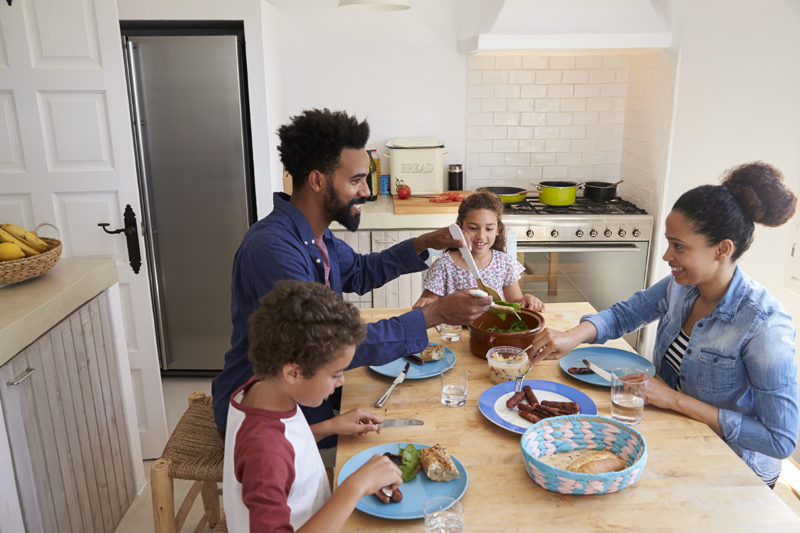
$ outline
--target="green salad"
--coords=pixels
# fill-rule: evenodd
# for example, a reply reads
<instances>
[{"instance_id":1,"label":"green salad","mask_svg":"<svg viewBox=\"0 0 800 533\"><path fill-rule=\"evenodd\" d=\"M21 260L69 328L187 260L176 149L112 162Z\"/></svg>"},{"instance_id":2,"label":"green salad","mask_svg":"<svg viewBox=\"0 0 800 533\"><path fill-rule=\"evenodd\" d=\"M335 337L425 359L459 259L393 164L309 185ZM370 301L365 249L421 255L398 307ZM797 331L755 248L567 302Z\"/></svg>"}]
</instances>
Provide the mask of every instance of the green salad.
<instances>
[{"instance_id":1,"label":"green salad","mask_svg":"<svg viewBox=\"0 0 800 533\"><path fill-rule=\"evenodd\" d=\"M405 447L400 449L401 453L402 461L399 467L402 473L402 479L404 483L412 480L416 477L417 468L420 464L420 452L411 444L407 444Z\"/></svg>"}]
</instances>

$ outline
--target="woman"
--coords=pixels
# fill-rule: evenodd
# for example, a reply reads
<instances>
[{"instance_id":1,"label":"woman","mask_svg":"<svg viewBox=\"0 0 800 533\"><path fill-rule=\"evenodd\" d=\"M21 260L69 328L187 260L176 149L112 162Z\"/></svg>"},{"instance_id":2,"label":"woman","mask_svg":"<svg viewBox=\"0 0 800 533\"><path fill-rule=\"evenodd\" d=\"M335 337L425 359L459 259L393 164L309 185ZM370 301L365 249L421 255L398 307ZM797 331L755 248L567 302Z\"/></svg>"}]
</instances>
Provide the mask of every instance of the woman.
<instances>
[{"instance_id":1,"label":"woman","mask_svg":"<svg viewBox=\"0 0 800 533\"><path fill-rule=\"evenodd\" d=\"M583 342L600 343L619 337L657 319L657 334L653 356L658 378L650 381L646 403L678 412L709 425L771 488L780 474L781 460L794 452L798 431L798 393L795 355L795 331L790 317L765 289L741 271L736 262L753 241L754 222L775 227L787 222L795 212L797 198L784 184L781 172L767 163L758 162L740 166L728 172L720 186L704 185L686 192L677 200L665 222L668 249L663 257L672 270L670 276L599 313L582 317L579 325L565 332L544 330L535 338L534 349L542 349L544 357L560 357Z\"/></svg>"}]
</instances>

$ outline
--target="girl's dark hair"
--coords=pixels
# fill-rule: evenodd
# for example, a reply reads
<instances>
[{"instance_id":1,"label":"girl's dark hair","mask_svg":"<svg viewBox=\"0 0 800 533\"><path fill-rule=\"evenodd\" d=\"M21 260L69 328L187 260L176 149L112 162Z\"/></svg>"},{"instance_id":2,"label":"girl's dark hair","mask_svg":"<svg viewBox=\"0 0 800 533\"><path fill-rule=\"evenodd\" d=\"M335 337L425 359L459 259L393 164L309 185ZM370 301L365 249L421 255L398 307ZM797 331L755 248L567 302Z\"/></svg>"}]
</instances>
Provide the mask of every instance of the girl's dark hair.
<instances>
[{"instance_id":1,"label":"girl's dark hair","mask_svg":"<svg viewBox=\"0 0 800 533\"><path fill-rule=\"evenodd\" d=\"M796 196L784 183L784 176L778 169L764 162L755 162L741 165L726 172L722 180L722 185L704 185L685 192L675 203L672 209L683 214L692 224L695 231L707 238L709 244L713 245L730 238L735 247L731 259L735 262L750 246L753 239L754 223L775 227L782 225L794 215L797 202Z\"/></svg>"},{"instance_id":2,"label":"girl's dark hair","mask_svg":"<svg viewBox=\"0 0 800 533\"><path fill-rule=\"evenodd\" d=\"M259 305L250 317L250 324L248 357L253 366L253 373L257 378L278 375L285 364L295 363L299 366L304 377L310 378L322 367L332 361L337 351L345 347L360 344L366 336L366 328L356 307L352 304L344 301L331 289L319 283L290 280L284 280L275 284L273 289L261 299Z\"/></svg>"},{"instance_id":3,"label":"girl's dark hair","mask_svg":"<svg viewBox=\"0 0 800 533\"><path fill-rule=\"evenodd\" d=\"M278 130L280 141L278 148L284 168L292 177L293 190L299 190L304 186L311 171L317 170L325 174L332 174L339 165L341 151L345 148L363 149L369 137L369 126L366 120L359 122L355 117L347 115L344 111L334 111L325 108L306 110L290 119L290 123L281 126Z\"/></svg>"},{"instance_id":4,"label":"girl's dark hair","mask_svg":"<svg viewBox=\"0 0 800 533\"><path fill-rule=\"evenodd\" d=\"M505 227L502 221L503 204L499 197L491 192L479 190L463 199L459 207L456 222L461 227L467 214L471 211L479 209L486 209L495 212L498 224L497 229L497 236L492 248L499 251L505 251L506 244Z\"/></svg>"}]
</instances>

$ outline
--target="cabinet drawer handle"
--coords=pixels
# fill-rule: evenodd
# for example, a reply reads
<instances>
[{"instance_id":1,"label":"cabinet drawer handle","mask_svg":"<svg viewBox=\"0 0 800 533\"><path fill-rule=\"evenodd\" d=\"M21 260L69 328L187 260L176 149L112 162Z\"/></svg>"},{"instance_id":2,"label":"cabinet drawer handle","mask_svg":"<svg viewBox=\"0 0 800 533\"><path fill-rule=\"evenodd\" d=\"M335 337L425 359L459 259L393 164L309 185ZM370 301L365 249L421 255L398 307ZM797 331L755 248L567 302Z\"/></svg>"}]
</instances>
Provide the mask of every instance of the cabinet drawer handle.
<instances>
[{"instance_id":1,"label":"cabinet drawer handle","mask_svg":"<svg viewBox=\"0 0 800 533\"><path fill-rule=\"evenodd\" d=\"M376 239L375 242L379 244L391 244L397 242L393 239L383 240L380 240Z\"/></svg>"},{"instance_id":2,"label":"cabinet drawer handle","mask_svg":"<svg viewBox=\"0 0 800 533\"><path fill-rule=\"evenodd\" d=\"M14 386L18 385L24 381L32 375L36 370L35 368L28 368L24 371L12 381L7 382L7 385Z\"/></svg>"}]
</instances>

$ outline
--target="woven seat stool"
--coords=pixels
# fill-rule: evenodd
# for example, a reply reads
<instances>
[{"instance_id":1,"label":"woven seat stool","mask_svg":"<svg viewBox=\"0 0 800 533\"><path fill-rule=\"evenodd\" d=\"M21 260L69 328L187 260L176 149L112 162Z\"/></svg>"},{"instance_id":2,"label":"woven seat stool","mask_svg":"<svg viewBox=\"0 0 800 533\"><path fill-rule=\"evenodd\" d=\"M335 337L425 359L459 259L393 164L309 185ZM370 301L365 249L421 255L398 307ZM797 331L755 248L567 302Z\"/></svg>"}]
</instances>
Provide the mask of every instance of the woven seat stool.
<instances>
[{"instance_id":1,"label":"woven seat stool","mask_svg":"<svg viewBox=\"0 0 800 533\"><path fill-rule=\"evenodd\" d=\"M151 465L151 479L154 524L156 533L177 533L181 530L198 493L203 500L204 514L194 531L201 532L207 523L211 529L225 521L221 520L220 491L217 484L222 482L223 470L224 444L217 430L213 415L212 396L197 392L189 395L189 405L170 437L160 458ZM191 480L195 481L175 515L173 479Z\"/></svg>"}]
</instances>

